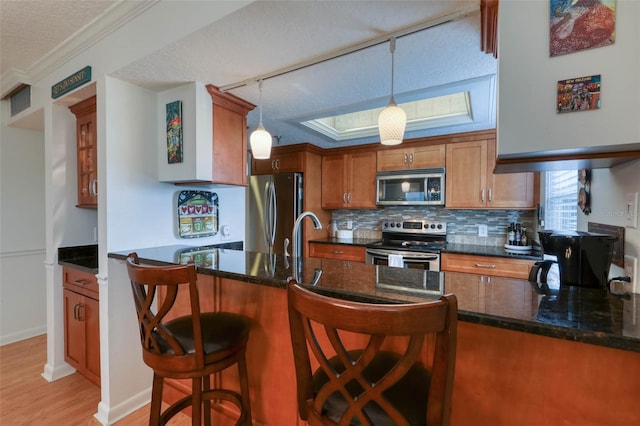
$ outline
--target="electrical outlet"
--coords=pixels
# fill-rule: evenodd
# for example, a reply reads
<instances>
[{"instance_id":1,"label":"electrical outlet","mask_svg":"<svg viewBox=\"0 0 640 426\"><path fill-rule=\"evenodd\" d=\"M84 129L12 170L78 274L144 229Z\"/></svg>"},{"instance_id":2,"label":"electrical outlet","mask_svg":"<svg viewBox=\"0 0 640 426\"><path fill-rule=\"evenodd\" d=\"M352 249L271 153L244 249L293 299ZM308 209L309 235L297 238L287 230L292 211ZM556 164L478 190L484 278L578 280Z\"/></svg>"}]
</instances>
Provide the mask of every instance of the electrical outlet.
<instances>
[{"instance_id":1,"label":"electrical outlet","mask_svg":"<svg viewBox=\"0 0 640 426\"><path fill-rule=\"evenodd\" d=\"M224 241L231 239L231 231L229 225L222 225L220 228L221 240L226 240Z\"/></svg>"},{"instance_id":2,"label":"electrical outlet","mask_svg":"<svg viewBox=\"0 0 640 426\"><path fill-rule=\"evenodd\" d=\"M626 227L631 228L638 228L638 192L634 193L627 193L625 200L625 207L624 212L626 220Z\"/></svg>"},{"instance_id":3,"label":"electrical outlet","mask_svg":"<svg viewBox=\"0 0 640 426\"><path fill-rule=\"evenodd\" d=\"M631 283L630 283L633 293L640 293L640 286L638 274L638 258L630 255L624 255L624 272L625 276L629 276L631 279Z\"/></svg>"},{"instance_id":4,"label":"electrical outlet","mask_svg":"<svg viewBox=\"0 0 640 426\"><path fill-rule=\"evenodd\" d=\"M478 225L478 236L481 237L487 237L488 235L488 229L486 224L482 224Z\"/></svg>"},{"instance_id":5,"label":"electrical outlet","mask_svg":"<svg viewBox=\"0 0 640 426\"><path fill-rule=\"evenodd\" d=\"M350 220L348 220L347 223L347 229L349 230L353 228L353 222Z\"/></svg>"}]
</instances>

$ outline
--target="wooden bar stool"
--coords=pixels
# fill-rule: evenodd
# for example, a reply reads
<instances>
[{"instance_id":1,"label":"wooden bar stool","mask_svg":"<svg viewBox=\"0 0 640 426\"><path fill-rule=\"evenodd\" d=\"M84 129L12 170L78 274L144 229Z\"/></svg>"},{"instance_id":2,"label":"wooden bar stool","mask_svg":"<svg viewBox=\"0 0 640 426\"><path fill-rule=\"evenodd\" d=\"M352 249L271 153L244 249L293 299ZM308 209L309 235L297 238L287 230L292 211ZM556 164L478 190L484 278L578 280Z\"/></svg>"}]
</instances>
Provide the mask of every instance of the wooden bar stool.
<instances>
[{"instance_id":1,"label":"wooden bar stool","mask_svg":"<svg viewBox=\"0 0 640 426\"><path fill-rule=\"evenodd\" d=\"M211 400L221 400L230 401L238 407L240 412L236 425L251 425L251 413L245 353L250 329L249 319L241 315L222 312L200 313L199 297L196 284L197 274L194 264L177 266L159 267L140 265L137 253L131 253L126 260L137 313L144 363L154 371L149 425L163 425L177 413L191 405L192 411L192 424L200 426L202 417L206 425L211 425ZM192 379L192 393L176 402L161 413L164 378ZM239 367L240 393L227 389L211 389L210 376L235 364ZM188 286L190 299L190 314L169 320L180 286ZM154 302L159 286L166 292L163 300L156 300L157 309Z\"/></svg>"},{"instance_id":2,"label":"wooden bar stool","mask_svg":"<svg viewBox=\"0 0 640 426\"><path fill-rule=\"evenodd\" d=\"M293 283L288 286L289 317L296 372L299 416L311 425L347 425L390 426L425 425L432 426L449 425L455 364L457 327L457 298L451 294L429 302L412 304L375 304L354 302L323 296ZM431 352L422 347L428 335L435 336L435 343ZM313 372L311 365L311 354L320 366ZM429 358L426 354L433 353L426 366L420 361L420 357ZM382 345L388 337L393 337L390 347Z\"/></svg>"}]
</instances>

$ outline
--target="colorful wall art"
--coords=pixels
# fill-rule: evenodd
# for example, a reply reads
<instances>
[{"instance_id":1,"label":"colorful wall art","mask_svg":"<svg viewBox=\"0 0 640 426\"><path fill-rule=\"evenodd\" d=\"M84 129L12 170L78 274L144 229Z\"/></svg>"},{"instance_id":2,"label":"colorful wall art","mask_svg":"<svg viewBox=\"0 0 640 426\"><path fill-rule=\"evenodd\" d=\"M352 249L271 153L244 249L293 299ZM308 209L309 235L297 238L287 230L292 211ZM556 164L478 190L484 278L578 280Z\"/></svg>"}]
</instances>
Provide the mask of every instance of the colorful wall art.
<instances>
[{"instance_id":1,"label":"colorful wall art","mask_svg":"<svg viewBox=\"0 0 640 426\"><path fill-rule=\"evenodd\" d=\"M615 40L616 6L616 0L550 0L550 57L567 54L582 50L605 46L613 44Z\"/></svg>"},{"instance_id":2,"label":"colorful wall art","mask_svg":"<svg viewBox=\"0 0 640 426\"><path fill-rule=\"evenodd\" d=\"M565 113L597 109L600 107L601 75L588 76L563 80L557 82L557 113Z\"/></svg>"},{"instance_id":3,"label":"colorful wall art","mask_svg":"<svg viewBox=\"0 0 640 426\"><path fill-rule=\"evenodd\" d=\"M179 100L166 104L166 123L167 145L168 164L183 163L183 140L182 117L182 101Z\"/></svg>"}]
</instances>

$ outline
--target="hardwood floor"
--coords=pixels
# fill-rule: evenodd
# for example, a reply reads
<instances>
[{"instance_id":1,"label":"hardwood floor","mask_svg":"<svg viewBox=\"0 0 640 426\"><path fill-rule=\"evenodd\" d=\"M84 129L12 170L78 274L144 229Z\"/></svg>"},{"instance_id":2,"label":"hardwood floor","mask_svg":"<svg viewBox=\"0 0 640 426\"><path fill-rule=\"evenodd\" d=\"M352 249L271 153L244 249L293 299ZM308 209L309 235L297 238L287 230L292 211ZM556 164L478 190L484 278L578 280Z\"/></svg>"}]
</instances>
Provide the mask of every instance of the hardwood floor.
<instances>
[{"instance_id":1,"label":"hardwood floor","mask_svg":"<svg viewBox=\"0 0 640 426\"><path fill-rule=\"evenodd\" d=\"M29 339L0 347L0 426L30 426L53 425L78 426L97 426L101 425L93 416L97 410L97 406L100 400L100 389L84 377L76 373L51 383L47 382L41 375L46 361L46 334ZM117 426L142 426L148 424L148 405L114 424ZM192 425L190 417L180 414L168 424L174 426Z\"/></svg>"}]
</instances>

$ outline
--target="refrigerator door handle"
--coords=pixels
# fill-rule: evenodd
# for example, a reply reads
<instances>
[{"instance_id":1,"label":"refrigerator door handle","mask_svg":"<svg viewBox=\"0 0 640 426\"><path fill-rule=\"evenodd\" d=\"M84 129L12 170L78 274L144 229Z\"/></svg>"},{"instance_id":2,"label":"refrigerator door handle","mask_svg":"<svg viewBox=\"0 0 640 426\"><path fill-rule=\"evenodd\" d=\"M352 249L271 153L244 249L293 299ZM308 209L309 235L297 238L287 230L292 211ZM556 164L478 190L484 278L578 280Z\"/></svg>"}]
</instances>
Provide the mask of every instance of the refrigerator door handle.
<instances>
[{"instance_id":1,"label":"refrigerator door handle","mask_svg":"<svg viewBox=\"0 0 640 426\"><path fill-rule=\"evenodd\" d=\"M271 192L270 190L271 201L270 206L271 204L270 221L271 221L270 240L268 245L271 249L273 246L275 241L275 237L277 216L277 208L276 193L275 184L271 181Z\"/></svg>"},{"instance_id":2,"label":"refrigerator door handle","mask_svg":"<svg viewBox=\"0 0 640 426\"><path fill-rule=\"evenodd\" d=\"M269 241L269 237L271 233L270 229L271 223L270 215L271 213L270 203L271 199L270 194L270 188L271 182L267 181L265 185L263 203L263 211L265 216L264 221L263 236L266 247L270 247Z\"/></svg>"}]
</instances>

